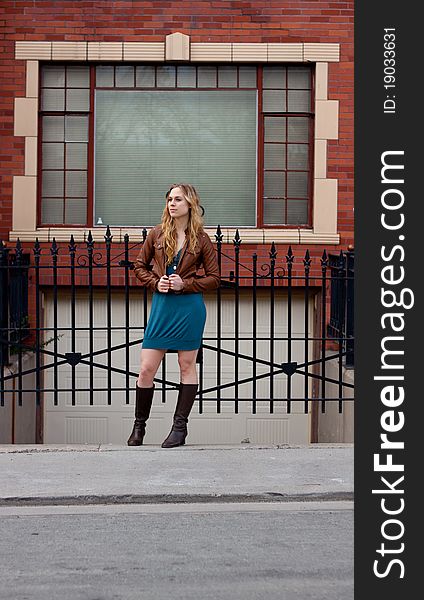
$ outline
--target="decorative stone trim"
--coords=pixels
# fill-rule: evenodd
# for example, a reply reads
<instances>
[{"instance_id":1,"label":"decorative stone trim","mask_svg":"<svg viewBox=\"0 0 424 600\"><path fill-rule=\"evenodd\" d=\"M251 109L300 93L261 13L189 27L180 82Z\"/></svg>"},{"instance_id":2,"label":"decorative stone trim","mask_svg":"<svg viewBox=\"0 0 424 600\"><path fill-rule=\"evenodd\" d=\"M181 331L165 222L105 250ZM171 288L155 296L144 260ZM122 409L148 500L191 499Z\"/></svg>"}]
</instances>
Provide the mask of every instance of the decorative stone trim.
<instances>
[{"instance_id":1,"label":"decorative stone trim","mask_svg":"<svg viewBox=\"0 0 424 600\"><path fill-rule=\"evenodd\" d=\"M165 59L165 44L161 42L143 43L133 42L123 42L123 61L136 61L140 60L151 61L159 61L163 62Z\"/></svg>"},{"instance_id":2,"label":"decorative stone trim","mask_svg":"<svg viewBox=\"0 0 424 600\"><path fill-rule=\"evenodd\" d=\"M52 42L44 41L15 41L15 60L52 60Z\"/></svg>"},{"instance_id":3,"label":"decorative stone trim","mask_svg":"<svg viewBox=\"0 0 424 600\"><path fill-rule=\"evenodd\" d=\"M304 61L321 62L340 62L340 45L336 43L304 43Z\"/></svg>"},{"instance_id":4,"label":"decorative stone trim","mask_svg":"<svg viewBox=\"0 0 424 600\"><path fill-rule=\"evenodd\" d=\"M314 184L314 196L313 219L313 229L314 233L325 234L331 234L335 232L337 227L337 179L315 179Z\"/></svg>"},{"instance_id":5,"label":"decorative stone trim","mask_svg":"<svg viewBox=\"0 0 424 600\"><path fill-rule=\"evenodd\" d=\"M204 61L213 62L232 62L232 43L192 43L190 47L191 49L191 61L196 62Z\"/></svg>"},{"instance_id":6,"label":"decorative stone trim","mask_svg":"<svg viewBox=\"0 0 424 600\"><path fill-rule=\"evenodd\" d=\"M327 176L327 141L315 139L314 162L314 179L325 179Z\"/></svg>"},{"instance_id":7,"label":"decorative stone trim","mask_svg":"<svg viewBox=\"0 0 424 600\"><path fill-rule=\"evenodd\" d=\"M280 244L338 244L340 240L339 234L317 233L310 230L298 229L239 229L239 234L244 244L270 244L274 242ZM68 242L72 234L75 241L80 243L86 241L90 230L95 242L104 242L105 228L76 228L72 227L54 228L45 227L31 230L19 229L12 230L9 235L9 241L15 241L19 238L23 242L35 241L36 236L42 242L51 242L54 237L57 241ZM111 227L110 230L114 241L123 242L125 234L129 234L129 241L133 243L142 240L142 228L127 228ZM223 236L223 243L232 243L236 232L236 228L221 228ZM215 241L216 228L204 228L211 240Z\"/></svg>"},{"instance_id":8,"label":"decorative stone trim","mask_svg":"<svg viewBox=\"0 0 424 600\"><path fill-rule=\"evenodd\" d=\"M87 42L52 42L52 60L76 60L80 61L87 60Z\"/></svg>"},{"instance_id":9,"label":"decorative stone trim","mask_svg":"<svg viewBox=\"0 0 424 600\"><path fill-rule=\"evenodd\" d=\"M13 176L13 198L12 221L14 231L17 227L24 232L24 235L31 235L30 239L35 240L34 234L36 227L36 213L37 205L36 188L37 178L28 176Z\"/></svg>"},{"instance_id":10,"label":"decorative stone trim","mask_svg":"<svg viewBox=\"0 0 424 600\"><path fill-rule=\"evenodd\" d=\"M14 125L14 136L29 136L33 137L37 136L38 120L38 116L37 112L38 108L38 99L34 98L15 98Z\"/></svg>"},{"instance_id":11,"label":"decorative stone trim","mask_svg":"<svg viewBox=\"0 0 424 600\"><path fill-rule=\"evenodd\" d=\"M315 105L315 139L338 139L338 112L339 102L332 100L316 100Z\"/></svg>"},{"instance_id":12,"label":"decorative stone trim","mask_svg":"<svg viewBox=\"0 0 424 600\"><path fill-rule=\"evenodd\" d=\"M26 98L38 98L39 84L39 61L27 61L26 78Z\"/></svg>"},{"instance_id":13,"label":"decorative stone trim","mask_svg":"<svg viewBox=\"0 0 424 600\"><path fill-rule=\"evenodd\" d=\"M166 36L165 41L165 60L174 61L176 60L181 61L190 61L190 37L181 33L177 32Z\"/></svg>"},{"instance_id":14,"label":"decorative stone trim","mask_svg":"<svg viewBox=\"0 0 424 600\"><path fill-rule=\"evenodd\" d=\"M259 62L291 61L298 62L338 62L340 54L340 45L323 43L217 43L190 43L190 37L179 32L167 35L165 43L139 42L64 42L15 41L15 59L23 60L123 60L125 47L125 60L133 60L132 52L141 53L145 59L144 48L148 54L154 49L155 57L159 48L166 46L166 60L209 61L238 62L248 61Z\"/></svg>"},{"instance_id":15,"label":"decorative stone trim","mask_svg":"<svg viewBox=\"0 0 424 600\"><path fill-rule=\"evenodd\" d=\"M315 100L327 100L328 86L328 63L324 62L320 62L316 64L315 79Z\"/></svg>"},{"instance_id":16,"label":"decorative stone trim","mask_svg":"<svg viewBox=\"0 0 424 600\"><path fill-rule=\"evenodd\" d=\"M37 137L31 137L27 136L25 139L25 176L31 176L36 177L37 173Z\"/></svg>"},{"instance_id":17,"label":"decorative stone trim","mask_svg":"<svg viewBox=\"0 0 424 600\"><path fill-rule=\"evenodd\" d=\"M268 43L268 56L267 58L268 62L303 62L303 43Z\"/></svg>"},{"instance_id":18,"label":"decorative stone trim","mask_svg":"<svg viewBox=\"0 0 424 600\"><path fill-rule=\"evenodd\" d=\"M237 62L267 62L268 58L268 44L264 43L232 43L232 61Z\"/></svg>"},{"instance_id":19,"label":"decorative stone trim","mask_svg":"<svg viewBox=\"0 0 424 600\"><path fill-rule=\"evenodd\" d=\"M119 61L123 60L123 42L88 42L87 60L110 61L110 60Z\"/></svg>"}]
</instances>

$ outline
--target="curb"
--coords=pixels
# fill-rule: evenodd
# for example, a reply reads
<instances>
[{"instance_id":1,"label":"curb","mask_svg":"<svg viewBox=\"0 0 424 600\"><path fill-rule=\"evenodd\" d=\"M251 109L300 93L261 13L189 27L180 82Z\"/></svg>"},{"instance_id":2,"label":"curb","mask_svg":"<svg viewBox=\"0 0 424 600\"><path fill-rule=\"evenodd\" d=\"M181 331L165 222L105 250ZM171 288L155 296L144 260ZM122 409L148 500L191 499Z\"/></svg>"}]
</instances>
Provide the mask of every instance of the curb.
<instances>
[{"instance_id":1,"label":"curb","mask_svg":"<svg viewBox=\"0 0 424 600\"><path fill-rule=\"evenodd\" d=\"M53 496L6 497L0 499L0 507L11 506L52 506L122 504L130 504L207 503L220 503L279 502L306 502L317 501L321 502L336 501L354 501L354 492L333 492L302 494L287 494L272 492L259 494L158 494L146 495L142 494L112 495Z\"/></svg>"},{"instance_id":2,"label":"curb","mask_svg":"<svg viewBox=\"0 0 424 600\"><path fill-rule=\"evenodd\" d=\"M348 443L322 443L320 444L292 445L285 444L275 445L255 445L251 444L231 445L213 445L209 446L193 445L188 444L181 447L169 449L163 449L159 446L155 445L143 445L139 447L130 447L122 445L83 444L73 445L18 445L6 444L0 445L0 454L44 453L52 453L59 452L63 453L76 452L93 452L98 453L123 451L128 452L163 452L167 453L171 450L180 452L189 451L203 451L218 450L222 451L237 450L251 451L256 450L294 450L298 449L307 450L336 449L351 449L355 445Z\"/></svg>"}]
</instances>

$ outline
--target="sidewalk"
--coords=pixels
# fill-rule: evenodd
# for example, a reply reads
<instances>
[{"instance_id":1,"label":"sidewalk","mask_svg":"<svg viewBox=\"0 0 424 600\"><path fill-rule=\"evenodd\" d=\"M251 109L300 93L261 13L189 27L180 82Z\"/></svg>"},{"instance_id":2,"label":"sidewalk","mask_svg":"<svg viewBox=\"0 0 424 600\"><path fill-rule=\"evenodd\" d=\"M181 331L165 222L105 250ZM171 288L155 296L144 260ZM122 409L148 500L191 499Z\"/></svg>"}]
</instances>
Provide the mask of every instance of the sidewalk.
<instances>
[{"instance_id":1,"label":"sidewalk","mask_svg":"<svg viewBox=\"0 0 424 600\"><path fill-rule=\"evenodd\" d=\"M126 446L98 445L55 446L39 445L30 446L14 445L0 445L0 505L119 503L230 501L353 500L353 445L316 444L299 447L258 446L188 446L166 450L155 446L132 448Z\"/></svg>"}]
</instances>

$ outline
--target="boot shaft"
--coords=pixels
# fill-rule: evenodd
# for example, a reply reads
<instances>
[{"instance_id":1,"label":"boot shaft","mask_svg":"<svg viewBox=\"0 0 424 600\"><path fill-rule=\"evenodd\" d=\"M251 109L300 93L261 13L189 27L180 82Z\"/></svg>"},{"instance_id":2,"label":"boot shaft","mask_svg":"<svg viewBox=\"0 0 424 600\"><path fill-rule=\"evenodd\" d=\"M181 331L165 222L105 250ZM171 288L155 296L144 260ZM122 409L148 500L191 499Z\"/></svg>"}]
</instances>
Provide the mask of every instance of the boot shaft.
<instances>
[{"instance_id":1,"label":"boot shaft","mask_svg":"<svg viewBox=\"0 0 424 600\"><path fill-rule=\"evenodd\" d=\"M175 410L173 422L174 424L173 429L177 431L186 431L186 425L194 403L198 387L198 384L186 384L180 383L177 404Z\"/></svg>"},{"instance_id":2,"label":"boot shaft","mask_svg":"<svg viewBox=\"0 0 424 600\"><path fill-rule=\"evenodd\" d=\"M140 421L146 421L149 417L151 409L155 387L147 388L139 388L136 382L136 389L135 412L135 418Z\"/></svg>"},{"instance_id":3,"label":"boot shaft","mask_svg":"<svg viewBox=\"0 0 424 600\"><path fill-rule=\"evenodd\" d=\"M150 388L139 388L136 382L135 418L135 420L132 432L127 442L128 446L139 446L143 444L143 440L145 433L146 422L149 417L153 398L154 386Z\"/></svg>"},{"instance_id":4,"label":"boot shaft","mask_svg":"<svg viewBox=\"0 0 424 600\"><path fill-rule=\"evenodd\" d=\"M196 395L198 386L197 384L184 384L180 383L177 404L175 409L172 428L170 433L162 444L162 448L171 448L184 445L187 434L187 426L188 418L192 409Z\"/></svg>"}]
</instances>

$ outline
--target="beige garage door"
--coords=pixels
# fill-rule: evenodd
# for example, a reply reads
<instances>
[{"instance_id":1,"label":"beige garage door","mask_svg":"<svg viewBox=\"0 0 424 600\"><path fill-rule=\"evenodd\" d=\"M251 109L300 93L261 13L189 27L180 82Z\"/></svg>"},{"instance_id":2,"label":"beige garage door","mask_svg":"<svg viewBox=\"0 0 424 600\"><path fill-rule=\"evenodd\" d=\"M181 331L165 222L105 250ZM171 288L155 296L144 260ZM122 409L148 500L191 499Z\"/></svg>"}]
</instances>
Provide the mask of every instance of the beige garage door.
<instances>
[{"instance_id":1,"label":"beige garage door","mask_svg":"<svg viewBox=\"0 0 424 600\"><path fill-rule=\"evenodd\" d=\"M270 377L256 379L257 413L252 415L252 382L240 383L236 392L239 399L238 414L234 413L234 401L224 399L236 397L233 385L222 390L221 413L217 413L216 402L208 399L216 396L216 391L204 395L201 415L198 404L194 406L190 420L187 444L238 444L242 442L257 444L297 444L308 443L310 439L310 414L304 414L304 402L292 402L291 413L287 415L287 377L282 373L273 378L274 411L269 414ZM98 443L125 444L132 427L134 408L134 391L130 396L130 405L126 404L124 391L112 392L112 404L108 405L106 391L94 391L94 404L90 405L89 392L77 391L73 406L71 391L60 391L58 405L54 404L53 392L44 392L44 443ZM244 338L252 338L252 293L244 289L240 294L239 319L239 353L246 356L238 359L238 382L251 378L253 373L253 341ZM161 391L155 392L154 401L145 439L146 444L160 444L169 431L176 400L176 391L170 389L163 404ZM257 309L256 373L258 377L269 372L269 367L258 362L270 360L270 342L258 338L269 337L270 309L269 290L258 290ZM116 346L125 345L125 297L121 292L112 294L112 367L125 371L125 348L113 350ZM102 328L93 332L94 351L101 351L93 359L95 364L107 366L107 300L104 291L94 295L94 327ZM89 337L87 329L89 310L88 294L81 292L76 295L75 314L76 331L75 352L89 353ZM234 291L223 289L221 309L221 338L234 338L235 311ZM130 299L130 342L142 338L143 308L142 296L138 290L133 292ZM217 331L217 309L216 294L204 295L208 314L204 338L204 343L215 348ZM287 336L287 297L282 289L275 296L275 338ZM216 386L217 354L214 349L203 349L203 390ZM304 302L302 293L292 298L292 336L304 338ZM71 327L71 297L61 292L57 308L58 327ZM221 358L221 384L234 383L236 364L234 356L222 353ZM68 363L57 367L57 389L72 389L72 369ZM75 368L76 389L89 388L89 366L79 363ZM166 379L172 382L179 382L176 353L169 353L166 359ZM70 332L58 329L57 334L58 352L64 354L72 350ZM53 300L51 294L44 294L45 328L53 328L54 321ZM287 340L274 342L274 361L278 364L287 361ZM303 398L305 377L295 374L292 379L292 398ZM140 343L130 347L130 373L139 373ZM107 389L107 369L94 367L94 387ZM292 361L304 362L305 345L303 341L292 342ZM53 367L44 370L44 388L54 389L55 381ZM112 372L112 387L125 387L125 374ZM235 350L235 340L227 339L222 341L222 348L231 352ZM312 299L309 306L309 336L312 337L313 305ZM53 332L46 330L46 341L53 337ZM45 365L51 364L54 358L46 356ZM51 352L54 345L51 341L45 347ZM130 380L133 388L136 380L134 375ZM310 342L308 350L311 357L312 346Z\"/></svg>"}]
</instances>

